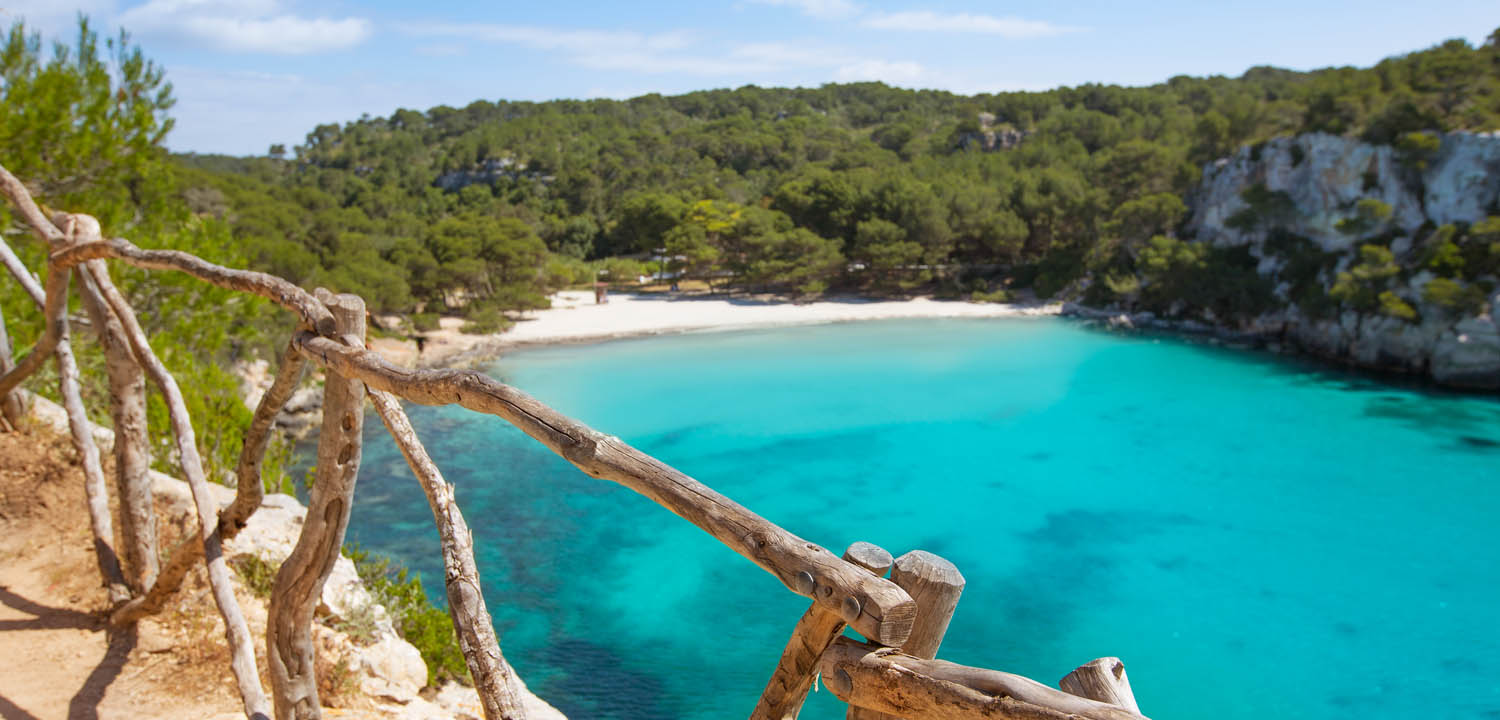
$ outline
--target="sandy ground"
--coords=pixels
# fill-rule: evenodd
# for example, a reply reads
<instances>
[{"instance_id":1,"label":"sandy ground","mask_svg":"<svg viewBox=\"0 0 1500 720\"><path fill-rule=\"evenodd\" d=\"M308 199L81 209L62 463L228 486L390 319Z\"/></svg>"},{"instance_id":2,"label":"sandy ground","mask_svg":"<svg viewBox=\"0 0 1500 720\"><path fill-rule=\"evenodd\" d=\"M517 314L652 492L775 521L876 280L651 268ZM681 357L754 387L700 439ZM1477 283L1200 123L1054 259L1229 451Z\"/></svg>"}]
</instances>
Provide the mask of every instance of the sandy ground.
<instances>
[{"instance_id":1,"label":"sandy ground","mask_svg":"<svg viewBox=\"0 0 1500 720\"><path fill-rule=\"evenodd\" d=\"M606 304L596 305L590 291L564 291L552 297L553 308L528 313L506 332L489 336L466 335L458 330L464 322L457 318L443 318L441 330L425 333L421 353L411 339L379 338L370 345L394 362L408 366L452 365L486 357L515 346L565 342L591 342L624 337L698 331L721 331L767 327L901 318L976 317L1005 317L1059 314L1061 305L984 304L920 298L905 300L829 299L805 304L723 296L611 293Z\"/></svg>"},{"instance_id":2,"label":"sandy ground","mask_svg":"<svg viewBox=\"0 0 1500 720\"><path fill-rule=\"evenodd\" d=\"M101 615L108 605L94 561L84 505L82 476L70 444L46 431L30 428L20 432L0 433L0 597L0 716L9 720L146 717L181 720L242 716L229 682L222 630L206 612L212 603L203 593L201 572L189 577L185 603L124 631L108 628Z\"/></svg>"}]
</instances>

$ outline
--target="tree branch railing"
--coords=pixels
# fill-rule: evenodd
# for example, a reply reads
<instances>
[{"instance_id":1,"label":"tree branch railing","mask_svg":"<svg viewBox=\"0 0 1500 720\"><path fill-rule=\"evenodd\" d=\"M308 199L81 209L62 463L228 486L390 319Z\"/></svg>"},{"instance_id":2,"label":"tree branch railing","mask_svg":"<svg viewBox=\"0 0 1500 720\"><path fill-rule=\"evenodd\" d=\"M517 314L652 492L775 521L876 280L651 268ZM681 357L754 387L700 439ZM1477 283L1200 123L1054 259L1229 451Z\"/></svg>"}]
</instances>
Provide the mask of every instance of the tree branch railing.
<instances>
[{"instance_id":1,"label":"tree branch railing","mask_svg":"<svg viewBox=\"0 0 1500 720\"><path fill-rule=\"evenodd\" d=\"M0 166L0 189L33 232L51 247L43 288L1 240L0 260L44 312L45 332L22 361L0 374L0 400L53 354L58 358L74 441L84 459L94 533L102 573L116 603L110 622L124 625L161 610L199 559L206 559L211 590L226 627L233 671L248 717L270 718L245 622L232 590L221 544L241 530L264 496L260 467L275 418L286 403L310 360L327 376L318 454L318 477L298 545L278 571L267 622L267 648L276 720L320 717L310 637L311 609L343 542L359 463L364 396L368 396L427 496L441 538L449 612L488 720L525 717L518 678L501 653L482 594L471 534L447 484L411 426L397 398L424 405L456 405L505 419L590 476L627 486L700 528L813 602L796 628L751 719L795 718L818 672L835 695L851 704L851 717L885 713L908 718L1087 718L1091 720L1142 720L1119 662L1110 657L1079 668L1060 691L1018 676L932 660L964 583L950 563L926 553L912 552L897 560L891 580L883 577L892 564L890 554L868 543L855 543L842 558L785 530L702 483L613 436L605 435L488 376L469 370L404 370L363 346L363 302L355 296L311 293L272 275L223 267L179 251L141 249L126 240L101 238L93 217L59 213L48 219L19 180ZM275 379L256 407L236 471L236 498L221 511L213 506L182 393L147 341L132 308L114 285L102 260L114 260L147 270L177 270L216 286L262 296L294 314L300 322L284 353ZM67 279L76 266L90 311L100 342L128 346L128 359L152 381L167 402L181 467L193 494L199 531L173 549L152 580L128 589L113 552L103 479L77 388L77 370L67 346ZM116 441L144 453L143 440L122 431ZM838 635L846 624L869 641L863 645ZM134 552L156 541L129 537Z\"/></svg>"}]
</instances>

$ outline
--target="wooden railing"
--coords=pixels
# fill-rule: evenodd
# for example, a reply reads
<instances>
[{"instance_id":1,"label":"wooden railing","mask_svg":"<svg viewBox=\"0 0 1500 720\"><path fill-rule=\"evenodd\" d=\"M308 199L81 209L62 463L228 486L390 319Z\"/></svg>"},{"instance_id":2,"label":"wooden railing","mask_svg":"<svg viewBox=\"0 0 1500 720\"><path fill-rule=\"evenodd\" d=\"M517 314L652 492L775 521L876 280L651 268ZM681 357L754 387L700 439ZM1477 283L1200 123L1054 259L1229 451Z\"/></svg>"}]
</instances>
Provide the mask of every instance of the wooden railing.
<instances>
[{"instance_id":1,"label":"wooden railing","mask_svg":"<svg viewBox=\"0 0 1500 720\"><path fill-rule=\"evenodd\" d=\"M52 357L58 361L60 388L84 471L96 556L112 600L111 623L128 624L160 610L200 559L205 561L213 596L225 623L234 675L247 717L280 719L320 717L310 630L317 599L343 543L360 461L364 399L368 397L426 493L441 539L449 611L487 719L524 717L517 678L501 654L482 592L469 529L441 473L426 452L396 398L427 405L455 404L507 420L589 475L632 488L705 531L813 602L798 621L751 719L795 719L816 677L850 707L850 718L1089 718L1095 720L1141 720L1121 663L1112 657L1095 660L1063 678L1061 691L1019 676L934 660L965 581L951 562L919 550L897 558L869 543L856 542L840 557L781 528L678 470L481 373L463 370L407 370L365 348L364 303L358 296L308 292L272 275L218 266L184 252L141 249L126 240L102 238L97 221L85 214L43 214L21 182L0 166L0 187L21 219L50 247L44 288L1 240L0 258L45 315L45 333L17 364L0 341L0 410L14 387ZM179 271L218 286L263 296L297 316L300 324L281 357L278 373L256 408L237 468L236 499L222 510L214 507L182 394L150 346L132 308L113 283L104 260L116 260L142 269ZM266 631L273 704L261 688L249 632L233 592L221 545L240 531L264 498L260 468L272 427L310 361L326 373L315 477L302 534L274 580ZM173 548L157 568L149 485L144 480L145 436L132 409L143 398L142 371L163 394L170 414L180 464L193 495L200 531ZM105 482L79 393L66 313L70 274L107 356L116 442L115 476L121 499L126 563L116 553ZM845 625L865 637L865 644L840 636Z\"/></svg>"}]
</instances>

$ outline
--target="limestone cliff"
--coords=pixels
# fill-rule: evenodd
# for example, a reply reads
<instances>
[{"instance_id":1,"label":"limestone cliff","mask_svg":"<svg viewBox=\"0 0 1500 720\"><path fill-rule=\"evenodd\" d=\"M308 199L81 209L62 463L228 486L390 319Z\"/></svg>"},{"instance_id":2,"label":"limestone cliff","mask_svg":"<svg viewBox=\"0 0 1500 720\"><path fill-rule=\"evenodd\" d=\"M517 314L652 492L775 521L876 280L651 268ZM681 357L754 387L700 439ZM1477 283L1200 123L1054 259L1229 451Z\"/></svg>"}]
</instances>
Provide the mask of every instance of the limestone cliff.
<instances>
[{"instance_id":1,"label":"limestone cliff","mask_svg":"<svg viewBox=\"0 0 1500 720\"><path fill-rule=\"evenodd\" d=\"M1264 338L1277 339L1311 353L1357 366L1425 375L1445 385L1484 389L1500 389L1500 329L1495 320L1500 307L1500 218L1500 132L1409 135L1400 147L1372 145L1323 133L1273 139L1206 166L1198 190L1187 199L1190 215L1181 235L1218 248L1247 248L1272 293L1271 309L1233 322L1207 315L1207 320Z\"/></svg>"}]
</instances>

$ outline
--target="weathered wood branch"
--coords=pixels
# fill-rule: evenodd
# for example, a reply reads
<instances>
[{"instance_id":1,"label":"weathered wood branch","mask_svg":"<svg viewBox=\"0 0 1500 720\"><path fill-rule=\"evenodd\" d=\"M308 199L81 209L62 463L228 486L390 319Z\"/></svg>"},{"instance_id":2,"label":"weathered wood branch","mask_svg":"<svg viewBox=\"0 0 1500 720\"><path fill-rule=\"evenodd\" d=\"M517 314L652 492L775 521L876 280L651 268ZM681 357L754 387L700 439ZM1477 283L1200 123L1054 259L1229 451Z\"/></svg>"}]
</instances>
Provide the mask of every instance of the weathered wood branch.
<instances>
[{"instance_id":1,"label":"weathered wood branch","mask_svg":"<svg viewBox=\"0 0 1500 720\"><path fill-rule=\"evenodd\" d=\"M102 579L112 603L122 602L131 596L114 545L114 535L106 483L100 462L99 452L93 438L92 425L87 417L79 386L79 371L71 350L68 328L64 319L54 351L58 361L59 387L70 428L70 435L84 471L85 491L96 559L100 569Z\"/></svg>"},{"instance_id":2,"label":"weathered wood branch","mask_svg":"<svg viewBox=\"0 0 1500 720\"><path fill-rule=\"evenodd\" d=\"M791 720L797 717L816 676L818 661L824 651L843 630L847 624L843 618L814 603L798 621L772 675L755 708L750 715L750 720ZM855 542L844 552L843 559L862 567L879 578L891 568L892 558L888 552L868 542Z\"/></svg>"},{"instance_id":3,"label":"weathered wood branch","mask_svg":"<svg viewBox=\"0 0 1500 720\"><path fill-rule=\"evenodd\" d=\"M6 195L21 218L39 237L50 245L56 245L65 241L65 234L51 223L35 202L22 182L0 164L0 191Z\"/></svg>"},{"instance_id":4,"label":"weathered wood branch","mask_svg":"<svg viewBox=\"0 0 1500 720\"><path fill-rule=\"evenodd\" d=\"M25 413L24 403L21 394L13 391L0 396L0 417L13 429L19 426ZM0 376L14 368L12 349L3 314L0 311Z\"/></svg>"},{"instance_id":5,"label":"weathered wood branch","mask_svg":"<svg viewBox=\"0 0 1500 720\"><path fill-rule=\"evenodd\" d=\"M237 492L231 504L219 514L218 531L222 540L231 540L244 528L249 518L262 503L265 491L262 473L262 463L272 435L271 428L300 383L306 363L301 354L289 344L281 354L277 373L271 385L262 396L254 412L251 423L245 435L236 470Z\"/></svg>"},{"instance_id":6,"label":"weathered wood branch","mask_svg":"<svg viewBox=\"0 0 1500 720\"><path fill-rule=\"evenodd\" d=\"M69 421L70 435L84 471L85 492L96 559L111 602L121 602L128 598L129 593L114 544L113 524L109 511L107 491L97 449L81 396L77 363L72 353L66 312L69 272L50 265L45 288L38 297L36 281L4 241L0 239L0 256L13 276L42 308L45 325L44 333L24 359L7 370L0 379L0 399L14 396L13 390L21 381L41 367L49 353L58 360L59 389ZM40 238L59 246L68 242L68 238L44 217L17 180L0 166L0 188L10 196ZM13 194L19 189L19 201Z\"/></svg>"},{"instance_id":7,"label":"weathered wood branch","mask_svg":"<svg viewBox=\"0 0 1500 720\"><path fill-rule=\"evenodd\" d=\"M77 245L55 254L51 260L64 268L93 259L114 258L136 267L161 270L176 270L218 286L265 297L297 315L303 324L326 336L332 336L335 332L332 318L325 307L303 289L281 278L264 273L227 268L201 259L185 252L170 250L145 250L124 239L114 238Z\"/></svg>"},{"instance_id":8,"label":"weathered wood branch","mask_svg":"<svg viewBox=\"0 0 1500 720\"><path fill-rule=\"evenodd\" d=\"M270 438L270 427L297 385L306 362L300 354L289 347L283 356L280 368L271 388L263 395L247 432L237 468L238 489L234 500L220 513L215 532L217 542L221 544L234 538L243 528L265 498L260 466ZM124 625L160 611L168 598L177 591L186 575L203 556L203 543L196 538L185 538L167 554L168 560L147 592L116 609L109 619L112 624Z\"/></svg>"},{"instance_id":9,"label":"weathered wood branch","mask_svg":"<svg viewBox=\"0 0 1500 720\"><path fill-rule=\"evenodd\" d=\"M906 553L894 561L890 579L908 592L917 604L917 615L911 635L901 647L902 653L925 660L935 658L965 584L964 578L954 565L944 558L922 550L917 550ZM851 705L846 715L847 720L902 720L897 716Z\"/></svg>"},{"instance_id":10,"label":"weathered wood branch","mask_svg":"<svg viewBox=\"0 0 1500 720\"><path fill-rule=\"evenodd\" d=\"M99 290L101 283L112 283L103 261L93 261L75 270L78 276L79 293L106 360L106 370L110 391L110 410L115 437L113 445L115 484L120 506L121 546L127 583L136 593L143 592L153 584L158 571L157 538L152 486L149 477L150 459L145 378L130 349L123 326L108 307Z\"/></svg>"},{"instance_id":11,"label":"weathered wood branch","mask_svg":"<svg viewBox=\"0 0 1500 720\"><path fill-rule=\"evenodd\" d=\"M606 436L562 414L518 390L477 372L458 370L407 370L390 365L377 353L349 346L303 331L294 340L310 359L333 371L363 380L366 384L423 405L455 404L505 419L593 477L614 481L635 490L694 524L772 574L795 593L812 598L824 609L842 616L846 607L857 608L849 625L869 639L885 645L900 645L910 634L916 605L900 587L792 534L679 471L613 437Z\"/></svg>"},{"instance_id":12,"label":"weathered wood branch","mask_svg":"<svg viewBox=\"0 0 1500 720\"><path fill-rule=\"evenodd\" d=\"M1140 713L1122 661L1115 657L1105 657L1096 659L1077 668L1061 679L1059 685L1062 690L1074 695L1118 706L1134 713Z\"/></svg>"},{"instance_id":13,"label":"weathered wood branch","mask_svg":"<svg viewBox=\"0 0 1500 720\"><path fill-rule=\"evenodd\" d=\"M278 720L314 720L322 717L315 673L315 655L310 628L321 591L338 558L347 527L361 456L361 436L365 387L358 379L331 367L325 379L322 422L319 435L315 481L311 489L306 518L297 543L277 573L269 605L267 624L267 652ZM332 312L341 341L362 348L364 344L364 303L357 295L334 295L320 288L317 297Z\"/></svg>"},{"instance_id":14,"label":"weathered wood branch","mask_svg":"<svg viewBox=\"0 0 1500 720\"><path fill-rule=\"evenodd\" d=\"M4 240L0 237L0 263L4 264L12 275L32 299L39 309L45 305L45 291L42 286Z\"/></svg>"},{"instance_id":15,"label":"weathered wood branch","mask_svg":"<svg viewBox=\"0 0 1500 720\"><path fill-rule=\"evenodd\" d=\"M825 652L819 665L825 685L840 699L857 706L915 720L969 720L977 718L1002 718L1014 720L1142 720L1142 716L1115 706L1071 695L1019 675L958 665L944 661L915 658L897 650L858 643L848 638L838 638Z\"/></svg>"},{"instance_id":16,"label":"weathered wood branch","mask_svg":"<svg viewBox=\"0 0 1500 720\"><path fill-rule=\"evenodd\" d=\"M120 322L135 358L161 392L166 402L176 442L179 462L190 488L199 522L199 534L211 590L226 627L226 635L231 653L231 665L247 716L252 718L269 717L269 707L260 684L248 627L235 596L228 568L217 533L216 508L207 488L207 482L196 444L196 438L182 394L175 380L152 350L132 310L125 299L113 285L99 287L100 292ZM159 585L165 570L157 577Z\"/></svg>"},{"instance_id":17,"label":"weathered wood branch","mask_svg":"<svg viewBox=\"0 0 1500 720\"><path fill-rule=\"evenodd\" d=\"M458 635L462 651L488 720L524 720L525 710L514 671L503 657L483 595L473 548L473 537L455 500L453 487L445 481L418 438L398 400L390 394L370 388L368 393L383 422L403 454L426 494L441 540L449 612Z\"/></svg>"},{"instance_id":18,"label":"weathered wood branch","mask_svg":"<svg viewBox=\"0 0 1500 720\"><path fill-rule=\"evenodd\" d=\"M43 310L45 325L44 333L22 359L10 370L0 377L0 396L7 395L29 376L37 371L58 346L59 342L67 333L67 321L66 314L68 279L69 273L52 267L49 271L46 283L46 294Z\"/></svg>"}]
</instances>

